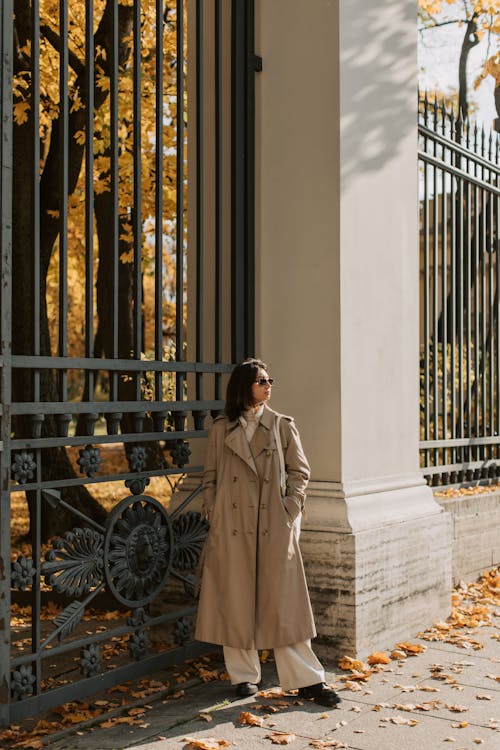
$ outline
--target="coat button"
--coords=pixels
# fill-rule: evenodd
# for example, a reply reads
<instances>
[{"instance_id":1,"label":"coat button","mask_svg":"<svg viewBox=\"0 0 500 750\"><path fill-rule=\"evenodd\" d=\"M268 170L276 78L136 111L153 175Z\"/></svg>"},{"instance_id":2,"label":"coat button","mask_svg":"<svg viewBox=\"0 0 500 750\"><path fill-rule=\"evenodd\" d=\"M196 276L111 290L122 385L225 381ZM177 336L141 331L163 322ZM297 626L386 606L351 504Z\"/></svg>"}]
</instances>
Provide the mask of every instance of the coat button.
<instances>
[{"instance_id":1,"label":"coat button","mask_svg":"<svg viewBox=\"0 0 500 750\"><path fill-rule=\"evenodd\" d=\"M272 455L272 450L268 450L267 449L266 454L268 457Z\"/></svg>"},{"instance_id":2,"label":"coat button","mask_svg":"<svg viewBox=\"0 0 500 750\"><path fill-rule=\"evenodd\" d=\"M265 482L263 483L269 483L269 481L270 481L268 477L265 477L263 481Z\"/></svg>"},{"instance_id":3,"label":"coat button","mask_svg":"<svg viewBox=\"0 0 500 750\"><path fill-rule=\"evenodd\" d=\"M262 509L266 509L267 506L265 504L261 504L260 507Z\"/></svg>"},{"instance_id":4,"label":"coat button","mask_svg":"<svg viewBox=\"0 0 500 750\"><path fill-rule=\"evenodd\" d=\"M237 535L238 534L238 530L234 529L232 533L233 535Z\"/></svg>"},{"instance_id":5,"label":"coat button","mask_svg":"<svg viewBox=\"0 0 500 750\"><path fill-rule=\"evenodd\" d=\"M233 476L233 482L235 482L239 479L238 478L237 476Z\"/></svg>"},{"instance_id":6,"label":"coat button","mask_svg":"<svg viewBox=\"0 0 500 750\"><path fill-rule=\"evenodd\" d=\"M263 532L264 537L265 536L269 534L267 533L269 533L267 529L266 528Z\"/></svg>"},{"instance_id":7,"label":"coat button","mask_svg":"<svg viewBox=\"0 0 500 750\"><path fill-rule=\"evenodd\" d=\"M238 507L236 502L233 502L232 505L233 508L236 509Z\"/></svg>"}]
</instances>

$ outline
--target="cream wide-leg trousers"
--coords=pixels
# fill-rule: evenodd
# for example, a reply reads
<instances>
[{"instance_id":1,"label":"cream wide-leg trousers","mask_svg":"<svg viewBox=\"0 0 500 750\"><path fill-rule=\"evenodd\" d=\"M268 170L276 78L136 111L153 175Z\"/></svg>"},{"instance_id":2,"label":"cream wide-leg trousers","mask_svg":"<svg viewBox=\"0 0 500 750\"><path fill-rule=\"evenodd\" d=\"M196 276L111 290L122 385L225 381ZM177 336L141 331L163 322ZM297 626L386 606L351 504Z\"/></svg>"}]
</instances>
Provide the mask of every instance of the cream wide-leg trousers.
<instances>
[{"instance_id":1,"label":"cream wide-leg trousers","mask_svg":"<svg viewBox=\"0 0 500 750\"><path fill-rule=\"evenodd\" d=\"M282 690L287 690L310 686L325 681L324 669L311 648L311 642L310 640L289 646L274 648L274 655L279 682ZM261 679L261 666L257 650L247 650L224 646L223 651L226 668L232 685L246 682L257 685Z\"/></svg>"}]
</instances>

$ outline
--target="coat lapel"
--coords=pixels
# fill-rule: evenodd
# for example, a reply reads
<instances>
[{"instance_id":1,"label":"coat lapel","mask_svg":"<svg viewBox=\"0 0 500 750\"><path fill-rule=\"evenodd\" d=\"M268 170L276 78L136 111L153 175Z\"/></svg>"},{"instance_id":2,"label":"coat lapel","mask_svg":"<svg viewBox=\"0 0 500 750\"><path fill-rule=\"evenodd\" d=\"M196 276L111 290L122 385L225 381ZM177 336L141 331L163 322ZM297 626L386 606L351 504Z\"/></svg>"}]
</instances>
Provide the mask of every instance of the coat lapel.
<instances>
[{"instance_id":1,"label":"coat lapel","mask_svg":"<svg viewBox=\"0 0 500 750\"><path fill-rule=\"evenodd\" d=\"M249 466L256 475L257 471L250 447L247 440L242 426L237 422L230 422L228 425L228 432L225 438L225 444Z\"/></svg>"}]
</instances>

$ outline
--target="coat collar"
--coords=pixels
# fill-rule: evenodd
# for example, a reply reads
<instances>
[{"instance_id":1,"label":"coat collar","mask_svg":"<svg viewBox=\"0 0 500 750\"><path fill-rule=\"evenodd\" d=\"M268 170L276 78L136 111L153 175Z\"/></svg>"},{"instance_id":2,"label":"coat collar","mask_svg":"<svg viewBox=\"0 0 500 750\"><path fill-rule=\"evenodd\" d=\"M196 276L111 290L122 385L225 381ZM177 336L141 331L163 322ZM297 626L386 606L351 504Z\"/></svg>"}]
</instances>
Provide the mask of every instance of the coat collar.
<instances>
[{"instance_id":1,"label":"coat collar","mask_svg":"<svg viewBox=\"0 0 500 750\"><path fill-rule=\"evenodd\" d=\"M226 426L226 431L225 444L232 450L257 474L254 458L258 456L261 452L275 446L273 432L273 426L277 413L265 405L264 410L257 428L249 445L244 432L243 428L238 420L227 421Z\"/></svg>"}]
</instances>

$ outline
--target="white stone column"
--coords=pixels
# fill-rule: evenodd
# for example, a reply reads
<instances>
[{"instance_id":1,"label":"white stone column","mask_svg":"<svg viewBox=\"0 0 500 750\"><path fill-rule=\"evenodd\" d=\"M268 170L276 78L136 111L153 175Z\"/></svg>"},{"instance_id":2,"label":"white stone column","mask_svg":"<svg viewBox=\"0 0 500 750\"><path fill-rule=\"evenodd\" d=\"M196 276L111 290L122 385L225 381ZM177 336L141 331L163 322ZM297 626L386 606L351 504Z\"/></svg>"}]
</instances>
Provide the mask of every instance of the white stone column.
<instances>
[{"instance_id":1,"label":"white stone column","mask_svg":"<svg viewBox=\"0 0 500 750\"><path fill-rule=\"evenodd\" d=\"M449 612L451 539L449 517L434 500L431 490L425 486L418 468L419 408L418 293L416 15L414 0L307 0L257 0L256 52L263 57L263 71L257 78L257 350L278 382L271 405L296 417L312 469L302 544L320 641L360 653L392 644Z\"/></svg>"}]
</instances>

